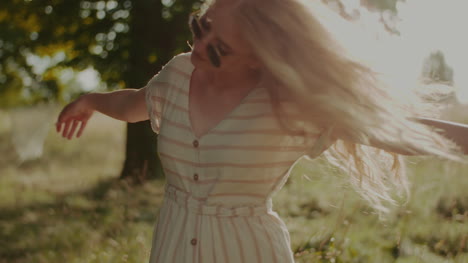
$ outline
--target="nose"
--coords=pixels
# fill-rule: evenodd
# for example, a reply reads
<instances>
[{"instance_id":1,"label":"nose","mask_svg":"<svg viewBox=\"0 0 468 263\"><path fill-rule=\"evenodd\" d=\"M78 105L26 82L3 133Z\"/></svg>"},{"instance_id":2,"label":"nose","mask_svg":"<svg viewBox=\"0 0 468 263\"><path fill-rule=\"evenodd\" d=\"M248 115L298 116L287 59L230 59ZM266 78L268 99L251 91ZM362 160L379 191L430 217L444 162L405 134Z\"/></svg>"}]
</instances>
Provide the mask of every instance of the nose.
<instances>
[{"instance_id":1,"label":"nose","mask_svg":"<svg viewBox=\"0 0 468 263\"><path fill-rule=\"evenodd\" d=\"M208 45L214 40L214 34L211 32L204 32L204 33L201 38L195 39L194 42L194 50L196 50L198 54L202 54L205 56Z\"/></svg>"},{"instance_id":2,"label":"nose","mask_svg":"<svg viewBox=\"0 0 468 263\"><path fill-rule=\"evenodd\" d=\"M204 31L202 36L201 37L201 38L195 40L201 45L205 46L207 45L214 40L214 34L212 32L208 32Z\"/></svg>"}]
</instances>

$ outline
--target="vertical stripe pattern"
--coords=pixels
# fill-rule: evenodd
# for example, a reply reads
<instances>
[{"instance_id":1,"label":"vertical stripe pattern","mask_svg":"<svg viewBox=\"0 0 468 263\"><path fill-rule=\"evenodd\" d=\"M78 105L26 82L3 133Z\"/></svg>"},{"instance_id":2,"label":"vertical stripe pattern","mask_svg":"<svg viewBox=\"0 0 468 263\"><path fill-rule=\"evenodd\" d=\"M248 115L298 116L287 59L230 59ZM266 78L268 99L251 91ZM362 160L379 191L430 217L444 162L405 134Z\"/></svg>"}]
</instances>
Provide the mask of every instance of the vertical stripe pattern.
<instances>
[{"instance_id":1,"label":"vertical stripe pattern","mask_svg":"<svg viewBox=\"0 0 468 263\"><path fill-rule=\"evenodd\" d=\"M305 154L320 153L329 146L319 128L315 131L308 130L305 136L291 135L283 130L274 116L268 93L265 87L256 87L228 114L205 134L197 137L191 127L189 101L190 81L194 67L190 60L190 52L176 56L156 75L146 85L146 103L153 132L158 133L158 151L166 176L165 196L154 232L150 259L149 263L213 263L217 262L234 263L290 263L294 262L290 246L289 234L285 225L272 209L271 201L274 194L281 189L288 177L292 165Z\"/></svg>"}]
</instances>

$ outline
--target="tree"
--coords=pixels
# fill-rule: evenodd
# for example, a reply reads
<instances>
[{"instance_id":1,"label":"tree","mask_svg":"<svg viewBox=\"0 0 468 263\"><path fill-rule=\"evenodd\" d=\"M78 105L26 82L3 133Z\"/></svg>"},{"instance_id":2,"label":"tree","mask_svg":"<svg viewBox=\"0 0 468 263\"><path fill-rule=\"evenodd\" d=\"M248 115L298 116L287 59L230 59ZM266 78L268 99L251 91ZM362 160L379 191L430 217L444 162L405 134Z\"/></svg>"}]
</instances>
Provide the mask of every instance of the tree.
<instances>
[{"instance_id":1,"label":"tree","mask_svg":"<svg viewBox=\"0 0 468 263\"><path fill-rule=\"evenodd\" d=\"M109 0L105 1L63 0L9 0L0 2L0 107L4 108L53 100L65 102L80 95L80 91L72 91L59 80L65 71L72 69L77 71L92 67L98 71L107 89L130 88L140 88L171 58L176 54L188 50L186 42L190 37L186 22L189 13L201 4L196 0ZM141 179L163 176L156 153L156 137L147 121L134 124L128 124L127 129L126 159L120 176ZM33 61L40 58L46 66L39 70Z\"/></svg>"},{"instance_id":2,"label":"tree","mask_svg":"<svg viewBox=\"0 0 468 263\"><path fill-rule=\"evenodd\" d=\"M141 88L172 56L187 49L186 40L190 38L186 22L188 14L200 5L200 0L27 0L7 0L0 3L0 107L10 107L53 100L67 102L79 95L81 91L73 90L61 81L61 76L71 69L77 71L85 69L91 66L98 71L107 89L130 88ZM121 173L122 177L133 177L140 180L150 177L159 177L162 173L156 153L156 140L148 122L127 125L126 159ZM387 10L396 11L396 0L362 0L361 3L381 11ZM39 59L45 66L40 69L34 66L34 61ZM335 2L342 5L340 0L322 0L326 2Z\"/></svg>"}]
</instances>

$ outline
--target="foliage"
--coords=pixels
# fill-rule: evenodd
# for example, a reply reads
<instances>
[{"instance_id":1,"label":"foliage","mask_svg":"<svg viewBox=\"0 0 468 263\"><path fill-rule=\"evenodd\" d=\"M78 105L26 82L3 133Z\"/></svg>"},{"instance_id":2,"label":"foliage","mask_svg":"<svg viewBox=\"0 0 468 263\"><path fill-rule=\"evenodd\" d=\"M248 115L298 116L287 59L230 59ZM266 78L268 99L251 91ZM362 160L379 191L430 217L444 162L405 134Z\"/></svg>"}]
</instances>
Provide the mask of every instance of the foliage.
<instances>
[{"instance_id":1,"label":"foliage","mask_svg":"<svg viewBox=\"0 0 468 263\"><path fill-rule=\"evenodd\" d=\"M398 1L406 1L404 0L365 0L360 2L364 5L365 5L369 6L374 9L382 11L387 10L394 12L396 12L396 5Z\"/></svg>"},{"instance_id":2,"label":"foliage","mask_svg":"<svg viewBox=\"0 0 468 263\"><path fill-rule=\"evenodd\" d=\"M60 79L66 70L83 70L91 66L98 71L102 80L110 89L126 87L139 88L166 62L175 54L187 49L186 41L190 38L186 23L188 13L198 6L199 2L195 0L141 0L137 1L125 0L85 0L7 0L0 3L0 108L51 100L67 100L78 92L69 89Z\"/></svg>"}]
</instances>

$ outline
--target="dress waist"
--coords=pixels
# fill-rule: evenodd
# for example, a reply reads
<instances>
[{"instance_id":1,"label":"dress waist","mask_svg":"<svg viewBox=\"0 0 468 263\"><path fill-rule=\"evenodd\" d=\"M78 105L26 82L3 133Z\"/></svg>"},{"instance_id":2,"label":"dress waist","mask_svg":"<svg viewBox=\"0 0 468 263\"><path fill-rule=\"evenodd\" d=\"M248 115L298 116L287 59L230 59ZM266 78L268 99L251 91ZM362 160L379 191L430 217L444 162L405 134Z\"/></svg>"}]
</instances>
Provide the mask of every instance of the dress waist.
<instances>
[{"instance_id":1,"label":"dress waist","mask_svg":"<svg viewBox=\"0 0 468 263\"><path fill-rule=\"evenodd\" d=\"M256 204L234 207L230 207L219 205L210 205L206 204L206 198L198 198L194 197L189 193L175 187L169 184L165 184L165 201L173 203L185 209L189 212L201 215L205 215L223 217L252 216L258 216L270 213L272 212L272 201L269 197L264 204Z\"/></svg>"}]
</instances>

